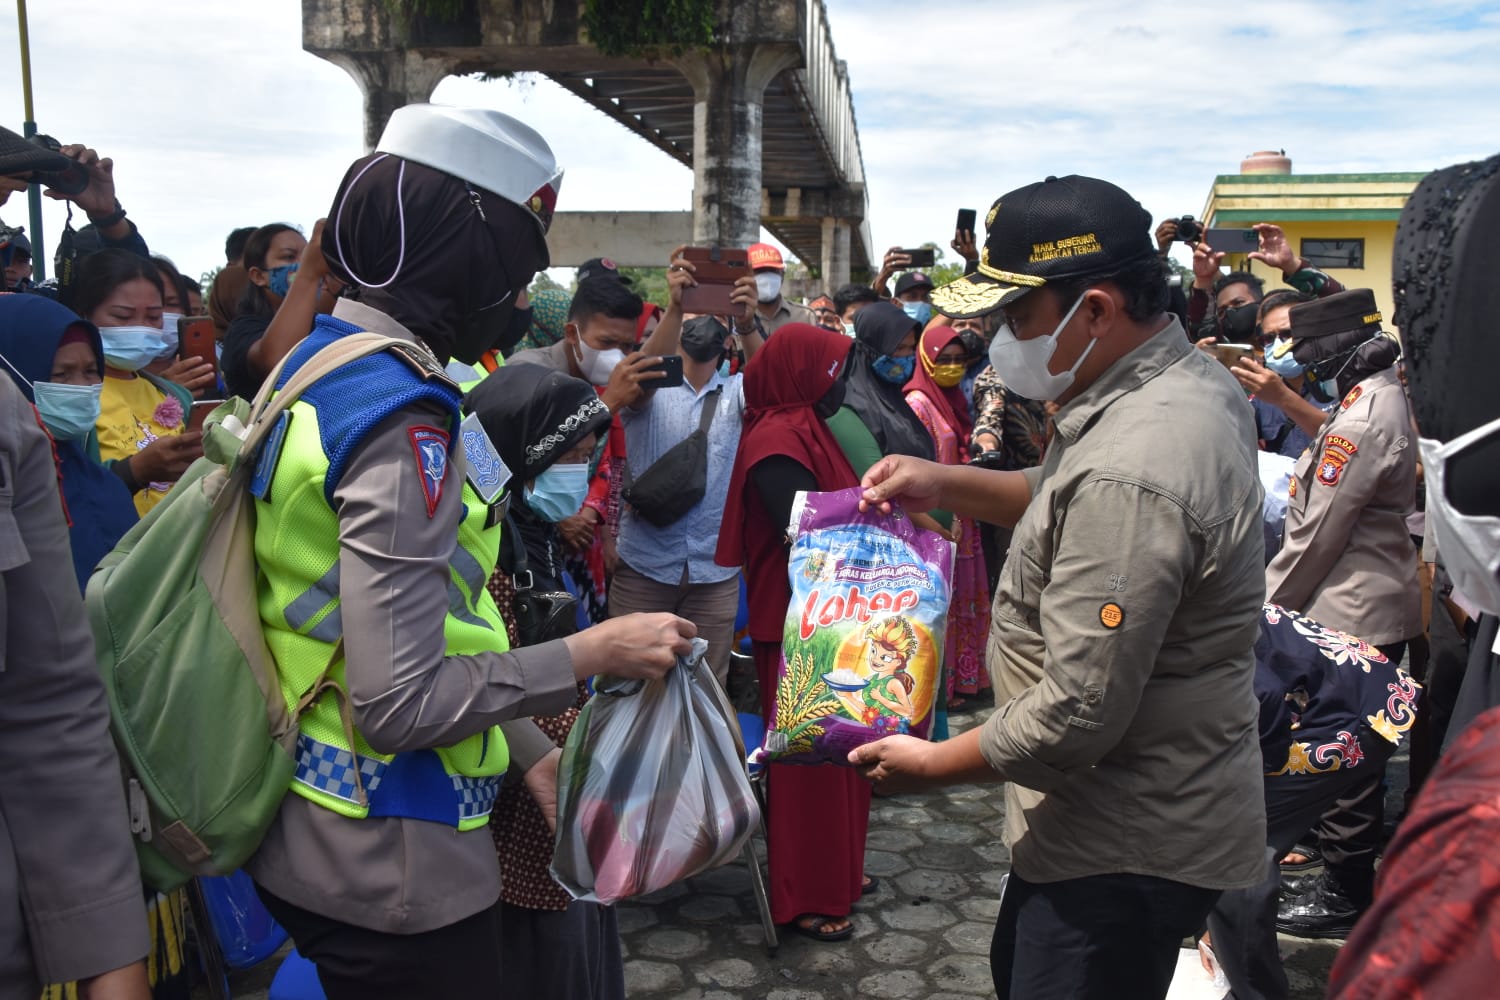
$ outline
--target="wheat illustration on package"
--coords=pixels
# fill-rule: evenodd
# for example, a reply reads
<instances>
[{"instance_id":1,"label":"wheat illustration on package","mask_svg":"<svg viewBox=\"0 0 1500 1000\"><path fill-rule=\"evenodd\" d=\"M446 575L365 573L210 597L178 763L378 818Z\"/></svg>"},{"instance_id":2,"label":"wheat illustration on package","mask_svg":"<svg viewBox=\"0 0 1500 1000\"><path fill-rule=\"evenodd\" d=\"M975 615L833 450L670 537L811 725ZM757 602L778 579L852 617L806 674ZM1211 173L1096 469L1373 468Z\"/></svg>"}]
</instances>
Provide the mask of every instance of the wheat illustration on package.
<instances>
[{"instance_id":1,"label":"wheat illustration on package","mask_svg":"<svg viewBox=\"0 0 1500 1000\"><path fill-rule=\"evenodd\" d=\"M765 738L764 756L785 763L844 763L852 748L895 734L929 735L943 655L946 621L951 599L954 546L935 532L918 528L898 506L889 514L859 511L860 489L798 494L791 516L794 538L788 562L792 595L784 630L774 719Z\"/></svg>"}]
</instances>

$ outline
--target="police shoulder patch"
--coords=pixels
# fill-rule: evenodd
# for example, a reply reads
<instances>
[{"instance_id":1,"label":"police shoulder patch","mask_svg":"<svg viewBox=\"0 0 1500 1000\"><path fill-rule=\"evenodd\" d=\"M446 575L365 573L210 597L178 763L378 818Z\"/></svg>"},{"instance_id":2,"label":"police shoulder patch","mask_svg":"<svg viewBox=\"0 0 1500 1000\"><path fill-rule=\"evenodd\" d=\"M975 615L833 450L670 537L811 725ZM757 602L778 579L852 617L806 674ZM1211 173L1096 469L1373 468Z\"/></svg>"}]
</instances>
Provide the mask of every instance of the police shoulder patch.
<instances>
[{"instance_id":1,"label":"police shoulder patch","mask_svg":"<svg viewBox=\"0 0 1500 1000\"><path fill-rule=\"evenodd\" d=\"M468 481L485 504L492 504L511 478L511 473L492 442L476 414L470 413L464 419L460 428L460 436L466 463Z\"/></svg>"},{"instance_id":2,"label":"police shoulder patch","mask_svg":"<svg viewBox=\"0 0 1500 1000\"><path fill-rule=\"evenodd\" d=\"M1359 448L1350 440L1339 435L1330 434L1325 438L1323 454L1319 461L1317 476L1319 482L1328 486L1337 486L1345 467Z\"/></svg>"},{"instance_id":3,"label":"police shoulder patch","mask_svg":"<svg viewBox=\"0 0 1500 1000\"><path fill-rule=\"evenodd\" d=\"M420 425L409 428L409 436L412 446L429 519L433 518L441 497L448 464L449 437L446 432L434 427Z\"/></svg>"},{"instance_id":4,"label":"police shoulder patch","mask_svg":"<svg viewBox=\"0 0 1500 1000\"><path fill-rule=\"evenodd\" d=\"M1363 387L1357 384L1346 395L1339 406L1343 411L1348 409L1363 395Z\"/></svg>"}]
</instances>

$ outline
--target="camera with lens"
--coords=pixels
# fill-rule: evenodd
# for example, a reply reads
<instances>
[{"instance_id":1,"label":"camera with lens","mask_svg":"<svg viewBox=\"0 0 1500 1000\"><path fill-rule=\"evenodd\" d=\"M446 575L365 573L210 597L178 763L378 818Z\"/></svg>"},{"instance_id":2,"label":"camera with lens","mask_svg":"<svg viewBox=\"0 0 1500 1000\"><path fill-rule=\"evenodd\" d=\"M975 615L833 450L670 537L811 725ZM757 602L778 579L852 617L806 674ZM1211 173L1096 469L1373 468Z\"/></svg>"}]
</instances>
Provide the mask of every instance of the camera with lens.
<instances>
[{"instance_id":1,"label":"camera with lens","mask_svg":"<svg viewBox=\"0 0 1500 1000\"><path fill-rule=\"evenodd\" d=\"M1190 244L1198 242L1202 238L1203 230L1203 224L1190 215L1185 215L1175 220L1177 231L1177 240Z\"/></svg>"},{"instance_id":2,"label":"camera with lens","mask_svg":"<svg viewBox=\"0 0 1500 1000\"><path fill-rule=\"evenodd\" d=\"M75 196L86 190L89 184L89 176L87 168L73 160L66 168L55 172L37 171L33 173L31 180L67 197ZM29 137L29 141L45 149L55 153L61 153L61 144L54 138L40 133Z\"/></svg>"}]
</instances>

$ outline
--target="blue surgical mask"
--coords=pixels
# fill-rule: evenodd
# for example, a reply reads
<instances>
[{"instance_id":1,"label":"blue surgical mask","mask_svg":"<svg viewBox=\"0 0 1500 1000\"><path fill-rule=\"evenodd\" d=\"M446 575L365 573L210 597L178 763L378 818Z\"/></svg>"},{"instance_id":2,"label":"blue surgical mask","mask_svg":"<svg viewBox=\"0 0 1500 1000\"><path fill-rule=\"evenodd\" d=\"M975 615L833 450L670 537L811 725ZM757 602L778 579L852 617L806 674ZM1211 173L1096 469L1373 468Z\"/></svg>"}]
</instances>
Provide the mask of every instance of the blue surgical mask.
<instances>
[{"instance_id":1,"label":"blue surgical mask","mask_svg":"<svg viewBox=\"0 0 1500 1000\"><path fill-rule=\"evenodd\" d=\"M902 302L902 308L906 315L915 321L924 325L931 320L933 313L932 305L924 300L914 302Z\"/></svg>"},{"instance_id":2,"label":"blue surgical mask","mask_svg":"<svg viewBox=\"0 0 1500 1000\"><path fill-rule=\"evenodd\" d=\"M85 438L94 430L100 416L102 383L84 386L50 382L37 382L32 384L35 405L43 422L53 437L62 440L77 440Z\"/></svg>"},{"instance_id":3,"label":"blue surgical mask","mask_svg":"<svg viewBox=\"0 0 1500 1000\"><path fill-rule=\"evenodd\" d=\"M731 364L727 359L722 362L718 370L721 377L726 378L730 377L731 373Z\"/></svg>"},{"instance_id":4,"label":"blue surgical mask","mask_svg":"<svg viewBox=\"0 0 1500 1000\"><path fill-rule=\"evenodd\" d=\"M571 464L558 463L551 466L537 476L532 486L526 488L525 497L527 503L536 514L551 522L559 522L579 512L588 494L589 484L589 467L587 463Z\"/></svg>"},{"instance_id":5,"label":"blue surgical mask","mask_svg":"<svg viewBox=\"0 0 1500 1000\"><path fill-rule=\"evenodd\" d=\"M1306 368L1293 356L1291 340L1276 338L1265 352L1265 367L1282 378L1292 378L1302 374Z\"/></svg>"},{"instance_id":6,"label":"blue surgical mask","mask_svg":"<svg viewBox=\"0 0 1500 1000\"><path fill-rule=\"evenodd\" d=\"M887 382L899 386L905 384L914 374L916 359L915 354L900 358L896 358L889 355L881 355L872 364L872 369L878 377Z\"/></svg>"},{"instance_id":7,"label":"blue surgical mask","mask_svg":"<svg viewBox=\"0 0 1500 1000\"><path fill-rule=\"evenodd\" d=\"M140 326L106 326L99 329L106 362L114 368L134 372L163 357L170 356L176 348L177 338L175 331L171 334L159 328Z\"/></svg>"},{"instance_id":8,"label":"blue surgical mask","mask_svg":"<svg viewBox=\"0 0 1500 1000\"><path fill-rule=\"evenodd\" d=\"M299 268L299 264L290 264L271 269L266 272L268 276L268 289L277 296L284 298L289 292L293 277Z\"/></svg>"}]
</instances>

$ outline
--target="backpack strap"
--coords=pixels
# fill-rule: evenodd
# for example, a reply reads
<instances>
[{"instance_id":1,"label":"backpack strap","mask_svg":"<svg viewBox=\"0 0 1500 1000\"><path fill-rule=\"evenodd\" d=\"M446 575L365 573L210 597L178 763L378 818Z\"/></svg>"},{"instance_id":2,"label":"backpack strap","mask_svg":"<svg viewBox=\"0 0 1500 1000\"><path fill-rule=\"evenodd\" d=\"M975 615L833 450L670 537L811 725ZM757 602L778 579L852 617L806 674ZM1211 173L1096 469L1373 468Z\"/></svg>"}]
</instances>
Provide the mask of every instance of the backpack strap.
<instances>
[{"instance_id":1,"label":"backpack strap","mask_svg":"<svg viewBox=\"0 0 1500 1000\"><path fill-rule=\"evenodd\" d=\"M363 332L339 338L318 351L291 376L279 393L275 387L283 370L294 352L289 352L268 375L251 407L251 422L239 453L242 459L253 456L275 425L281 414L292 406L312 384L345 364L386 349L410 347L407 341L374 333Z\"/></svg>"}]
</instances>

